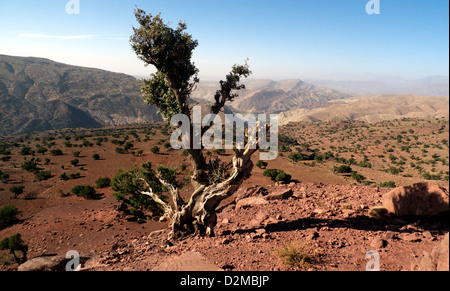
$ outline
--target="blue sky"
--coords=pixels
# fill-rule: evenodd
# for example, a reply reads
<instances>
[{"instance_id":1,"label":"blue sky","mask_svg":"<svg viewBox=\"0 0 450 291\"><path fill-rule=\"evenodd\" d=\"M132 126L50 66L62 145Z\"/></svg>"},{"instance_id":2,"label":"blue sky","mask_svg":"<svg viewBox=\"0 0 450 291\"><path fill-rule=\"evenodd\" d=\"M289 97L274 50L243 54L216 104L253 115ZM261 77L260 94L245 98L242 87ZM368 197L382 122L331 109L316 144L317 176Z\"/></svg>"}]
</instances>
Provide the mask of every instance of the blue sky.
<instances>
[{"instance_id":1,"label":"blue sky","mask_svg":"<svg viewBox=\"0 0 450 291\"><path fill-rule=\"evenodd\" d=\"M131 50L129 40L135 20L133 13L135 5L153 14L162 13L162 18L176 25L180 19L187 22L189 31L200 43L193 55L202 80L218 80L228 72L233 64L243 62L248 56L254 78L287 79L291 78L326 79L341 75L357 76L364 74L389 75L407 78L419 78L431 75L449 75L449 0L380 0L380 15L370 15L366 13L366 0L206 0L80 0L80 15L70 15L66 13L67 0L0 0L0 54L43 57L64 63L105 69L135 75L148 75L153 69L144 67Z\"/></svg>"}]
</instances>

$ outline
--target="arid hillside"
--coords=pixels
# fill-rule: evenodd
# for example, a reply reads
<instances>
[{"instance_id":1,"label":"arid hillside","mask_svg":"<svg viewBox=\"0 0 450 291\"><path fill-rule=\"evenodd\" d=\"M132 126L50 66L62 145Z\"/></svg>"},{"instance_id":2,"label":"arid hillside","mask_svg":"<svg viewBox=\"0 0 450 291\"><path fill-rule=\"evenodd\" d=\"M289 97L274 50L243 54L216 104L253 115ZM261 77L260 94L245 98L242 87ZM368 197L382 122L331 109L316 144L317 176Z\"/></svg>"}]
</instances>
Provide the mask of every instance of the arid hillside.
<instances>
[{"instance_id":1,"label":"arid hillside","mask_svg":"<svg viewBox=\"0 0 450 291\"><path fill-rule=\"evenodd\" d=\"M55 62L45 59L16 57L0 55L0 100L2 104L0 111L0 135L8 135L55 129L86 127L97 127L157 121L162 120L154 107L143 105L142 97L138 80L131 76L95 69L71 66Z\"/></svg>"},{"instance_id":2,"label":"arid hillside","mask_svg":"<svg viewBox=\"0 0 450 291\"><path fill-rule=\"evenodd\" d=\"M152 269L174 255L194 250L201 251L203 247L218 245L217 252L210 251L208 259L220 268L239 270L282 270L291 268L281 262L275 253L288 241L310 241L320 259L308 268L319 270L359 270L365 266L364 253L356 256L354 247L360 245L367 249L377 237L383 236L386 230L394 230L396 239L386 239L389 247L381 251L399 259L391 262L385 261L385 269L411 270L413 261L420 261L423 251L429 251L440 242L448 227L432 221L413 222L374 222L368 215L369 208L380 204L382 195L394 187L411 185L420 182L433 182L448 188L448 151L449 127L447 119L405 119L375 123L340 121L317 124L305 123L290 124L281 128L279 157L266 165L255 166L251 177L243 183L240 191L260 185L271 193L284 186L266 175L267 170L281 170L291 176L291 181L284 185L297 193L292 199L239 211L236 215L231 208L220 215L219 237L215 239L188 240L161 253L158 246L164 234L148 237L152 232L165 229L166 225L152 220L135 219L131 216L123 214L111 188L103 184L100 178L112 179L119 169L129 170L145 162L150 162L155 166L164 165L177 169L177 179L182 186L181 193L185 196L192 190L189 181L190 161L183 151L173 151L168 143L170 130L162 124L153 124L102 129L62 130L16 136L1 141L0 164L0 208L11 205L18 209L17 220L0 231L0 240L19 233L28 247L28 258L54 254L64 255L71 249L96 258L103 263L93 269ZM92 186L97 193L88 199L78 196L72 191L77 186ZM17 265L7 251L1 251L2 269L16 269ZM254 234L259 227L248 225L250 218L260 218L265 230ZM211 151L210 158L219 157L226 161L231 159L231 153ZM237 252L227 259L224 255L230 247ZM412 234L422 236L419 241L406 234ZM411 261L409 247L417 257ZM12 188L24 186L18 194ZM253 156L255 165L259 158L257 154ZM344 257L349 264L341 264Z\"/></svg>"},{"instance_id":3,"label":"arid hillside","mask_svg":"<svg viewBox=\"0 0 450 291\"><path fill-rule=\"evenodd\" d=\"M371 96L357 97L345 99L330 103L328 107L309 110L304 108L298 108L285 112L279 114L280 124L287 124L290 122L318 122L343 120L352 121L363 121L371 123L375 123L388 120L407 118L426 118L443 117L448 119L449 115L449 96L438 96L434 97L417 95L373 95Z\"/></svg>"}]
</instances>

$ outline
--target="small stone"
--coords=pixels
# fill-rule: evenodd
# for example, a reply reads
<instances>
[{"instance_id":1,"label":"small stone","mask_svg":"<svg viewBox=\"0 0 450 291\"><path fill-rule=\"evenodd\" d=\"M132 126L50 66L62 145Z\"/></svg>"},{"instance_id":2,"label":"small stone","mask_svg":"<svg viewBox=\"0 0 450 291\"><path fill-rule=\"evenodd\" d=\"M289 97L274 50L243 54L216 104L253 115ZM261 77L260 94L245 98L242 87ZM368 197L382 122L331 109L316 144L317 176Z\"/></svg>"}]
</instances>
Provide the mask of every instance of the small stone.
<instances>
[{"instance_id":1,"label":"small stone","mask_svg":"<svg viewBox=\"0 0 450 291\"><path fill-rule=\"evenodd\" d=\"M387 245L387 241L378 237L377 237L373 239L370 245L372 247L376 249L381 249L386 247Z\"/></svg>"}]
</instances>

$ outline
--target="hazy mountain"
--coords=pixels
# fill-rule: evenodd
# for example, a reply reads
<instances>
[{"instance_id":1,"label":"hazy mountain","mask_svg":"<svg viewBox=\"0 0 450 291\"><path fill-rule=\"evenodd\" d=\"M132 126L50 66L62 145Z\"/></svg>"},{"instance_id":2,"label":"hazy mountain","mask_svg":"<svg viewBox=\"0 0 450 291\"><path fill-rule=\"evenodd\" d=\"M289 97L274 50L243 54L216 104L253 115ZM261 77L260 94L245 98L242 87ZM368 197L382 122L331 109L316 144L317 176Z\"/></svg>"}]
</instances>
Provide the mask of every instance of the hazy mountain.
<instances>
[{"instance_id":1,"label":"hazy mountain","mask_svg":"<svg viewBox=\"0 0 450 291\"><path fill-rule=\"evenodd\" d=\"M155 107L144 105L138 81L133 77L121 74L95 69L71 66L55 62L45 59L16 57L0 55L0 101L2 105L0 109L0 134L4 135L24 133L35 131L65 128L88 127L95 127L157 121L162 120Z\"/></svg>"},{"instance_id":2,"label":"hazy mountain","mask_svg":"<svg viewBox=\"0 0 450 291\"><path fill-rule=\"evenodd\" d=\"M449 117L449 96L438 96L434 97L417 95L371 95L373 96L358 97L342 100L340 100L334 104L326 108L320 108L311 110L305 109L296 109L279 114L279 120L282 125L292 122L297 122L301 121L308 122L318 122L340 120L359 120L373 123L385 120L390 120L402 118L414 118Z\"/></svg>"},{"instance_id":3,"label":"hazy mountain","mask_svg":"<svg viewBox=\"0 0 450 291\"><path fill-rule=\"evenodd\" d=\"M346 92L362 95L377 94L394 94L403 95L410 94L432 96L449 96L449 76L430 76L419 79L411 79L411 80L393 76L379 76L371 74L356 75L342 74L338 76L330 76L331 80L309 80L312 84Z\"/></svg>"},{"instance_id":4,"label":"hazy mountain","mask_svg":"<svg viewBox=\"0 0 450 291\"><path fill-rule=\"evenodd\" d=\"M234 101L230 103L230 107L236 112L253 113L270 113L274 114L297 108L316 108L330 106L329 101L352 97L354 95L320 87L298 80L286 80L282 81L262 80L256 80L250 79L244 81L246 89L239 92L239 96ZM207 82L201 83L193 94L195 99L212 101L215 92L218 88L218 83Z\"/></svg>"}]
</instances>

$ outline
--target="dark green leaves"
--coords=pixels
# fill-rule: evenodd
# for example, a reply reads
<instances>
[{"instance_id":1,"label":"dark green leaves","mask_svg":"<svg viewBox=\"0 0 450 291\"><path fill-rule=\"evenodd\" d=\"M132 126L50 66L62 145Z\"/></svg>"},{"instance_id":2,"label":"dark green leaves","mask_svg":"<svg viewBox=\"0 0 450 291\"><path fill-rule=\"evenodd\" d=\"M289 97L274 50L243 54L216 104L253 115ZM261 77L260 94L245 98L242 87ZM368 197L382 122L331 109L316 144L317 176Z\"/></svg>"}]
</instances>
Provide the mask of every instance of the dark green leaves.
<instances>
[{"instance_id":1,"label":"dark green leaves","mask_svg":"<svg viewBox=\"0 0 450 291\"><path fill-rule=\"evenodd\" d=\"M198 70L191 61L193 51L198 46L198 41L193 39L191 35L185 32L187 27L185 23L180 22L177 29L173 29L163 22L160 15L153 16L140 9L136 9L135 14L137 22L140 24L140 28L133 28L134 32L130 39L133 49L139 58L148 65L154 65L160 74L155 76L161 85L160 79L164 77L166 85L163 89L166 93L166 98L170 97L175 98L179 105L186 106L187 99L193 88L195 83L199 81L197 76ZM174 92L170 95L167 94L167 86ZM147 82L147 87L153 87L152 85ZM190 83L191 79L193 83Z\"/></svg>"}]
</instances>

